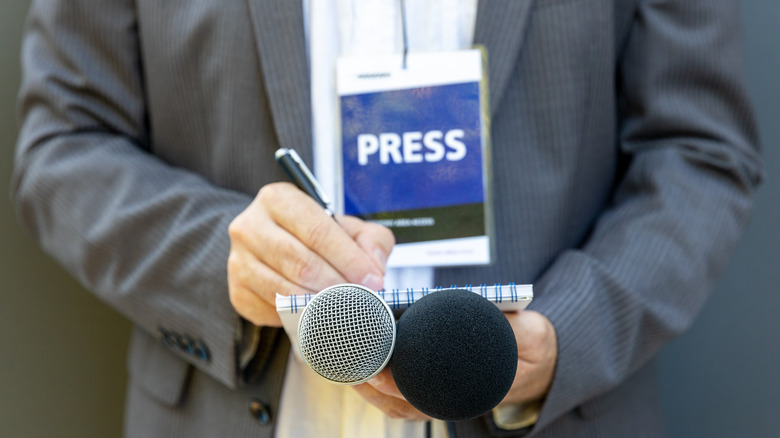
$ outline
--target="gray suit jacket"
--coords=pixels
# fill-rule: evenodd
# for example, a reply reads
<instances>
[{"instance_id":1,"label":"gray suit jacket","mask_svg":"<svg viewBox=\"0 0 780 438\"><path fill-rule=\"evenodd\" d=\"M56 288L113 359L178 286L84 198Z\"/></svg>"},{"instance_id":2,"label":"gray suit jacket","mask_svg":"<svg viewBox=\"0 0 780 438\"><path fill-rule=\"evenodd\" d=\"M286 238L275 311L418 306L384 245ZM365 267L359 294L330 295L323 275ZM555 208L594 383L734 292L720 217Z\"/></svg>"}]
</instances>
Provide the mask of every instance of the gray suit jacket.
<instances>
[{"instance_id":1,"label":"gray suit jacket","mask_svg":"<svg viewBox=\"0 0 780 438\"><path fill-rule=\"evenodd\" d=\"M474 39L488 48L498 260L492 266L438 270L438 284L514 282L535 284L534 308L548 316L558 332L559 359L553 384L533 435L548 437L658 436L663 435L651 359L663 344L689 326L747 224L754 188L761 176L755 129L742 82L738 3L730 0L481 0ZM131 319L136 327L129 355L130 380L126 427L128 436L272 436L289 343L277 329L264 329L251 375L243 376L236 364L240 322L229 302L226 283L227 227L263 184L285 179L270 157L277 146L296 147L310 162L311 126L308 78L300 1L232 0L77 0L58 2L34 1L23 48L24 78L19 105L23 122L17 151L13 190L20 220L51 254L96 295ZM458 437L500 435L488 417L457 424Z\"/></svg>"}]
</instances>

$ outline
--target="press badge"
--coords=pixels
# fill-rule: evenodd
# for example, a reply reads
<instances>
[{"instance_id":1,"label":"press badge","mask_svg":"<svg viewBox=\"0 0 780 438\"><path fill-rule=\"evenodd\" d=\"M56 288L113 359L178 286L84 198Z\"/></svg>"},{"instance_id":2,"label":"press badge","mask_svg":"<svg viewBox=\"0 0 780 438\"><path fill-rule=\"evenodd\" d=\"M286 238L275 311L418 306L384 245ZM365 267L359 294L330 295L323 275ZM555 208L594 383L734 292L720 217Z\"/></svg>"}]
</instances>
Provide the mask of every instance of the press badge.
<instances>
[{"instance_id":1,"label":"press badge","mask_svg":"<svg viewBox=\"0 0 780 438\"><path fill-rule=\"evenodd\" d=\"M479 265L491 263L492 216L490 181L489 129L485 51L480 48L463 51L407 54L404 62L403 55L345 58L337 60L337 89L340 106L340 165L344 212L388 227L394 232L397 243L388 261L389 267Z\"/></svg>"}]
</instances>

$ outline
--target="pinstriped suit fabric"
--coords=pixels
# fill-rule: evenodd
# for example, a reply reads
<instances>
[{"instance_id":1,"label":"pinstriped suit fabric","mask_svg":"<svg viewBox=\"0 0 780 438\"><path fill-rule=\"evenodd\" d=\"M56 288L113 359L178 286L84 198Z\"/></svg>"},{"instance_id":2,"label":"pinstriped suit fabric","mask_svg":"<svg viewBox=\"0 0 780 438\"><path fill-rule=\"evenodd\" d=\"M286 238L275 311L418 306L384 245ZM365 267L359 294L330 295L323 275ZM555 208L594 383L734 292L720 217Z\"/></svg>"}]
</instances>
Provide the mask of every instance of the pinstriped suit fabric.
<instances>
[{"instance_id":1,"label":"pinstriped suit fabric","mask_svg":"<svg viewBox=\"0 0 780 438\"><path fill-rule=\"evenodd\" d=\"M748 219L753 184L760 178L750 109L738 84L740 58L734 4L637 2L638 23L625 36L614 32L626 27L612 18L628 15L616 2L555 2L534 11L514 81L510 82L493 125L497 204L503 209L497 229L509 231L511 239L499 238L499 263L489 268L466 268L439 272L440 283L507 281L512 278L535 282L536 300L531 306L551 317L558 333L559 361L555 380L540 420L541 436L660 436L662 421L655 396L648 396L648 385L619 385L627 378L652 378L650 359L663 343L687 328L726 261ZM594 424L587 434L588 415L573 416L603 402L597 396L611 390L604 398L623 397L599 418L610 425L609 433ZM558 229L555 233L533 234L539 228ZM502 125L504 114L517 125Z\"/></svg>"},{"instance_id":2,"label":"pinstriped suit fabric","mask_svg":"<svg viewBox=\"0 0 780 438\"><path fill-rule=\"evenodd\" d=\"M654 384L653 355L664 343L687 328L727 260L748 219L753 188L760 179L755 130L741 80L737 4L728 0L546 0L498 1L480 1L475 39L489 51L498 262L488 267L439 270L438 283L534 282L537 296L532 306L555 323L560 350L556 377L533 435L547 437L657 436L663 433ZM250 417L249 401L260 400L275 418L289 344L277 330L263 329L260 350L274 353L253 381L238 380L235 349L237 317L227 299L225 263L229 247L226 226L262 185L285 178L270 158L277 146L296 147L311 162L308 75L299 1L128 0L124 1L73 0L69 2L33 2L24 50L25 77L20 103L23 120L13 185L20 220L75 277L136 324L129 360L127 436L272 436L273 428ZM158 342L160 328L192 337L210 347L208 362ZM488 417L458 424L458 437L517 434L494 431Z\"/></svg>"}]
</instances>

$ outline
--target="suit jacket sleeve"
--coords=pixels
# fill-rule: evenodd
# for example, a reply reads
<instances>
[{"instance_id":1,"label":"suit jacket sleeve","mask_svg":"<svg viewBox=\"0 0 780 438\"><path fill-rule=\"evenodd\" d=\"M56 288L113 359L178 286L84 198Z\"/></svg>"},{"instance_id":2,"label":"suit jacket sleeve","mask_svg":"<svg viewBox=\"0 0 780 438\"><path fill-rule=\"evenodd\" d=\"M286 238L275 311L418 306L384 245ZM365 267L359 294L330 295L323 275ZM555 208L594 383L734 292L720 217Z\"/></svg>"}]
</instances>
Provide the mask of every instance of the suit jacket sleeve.
<instances>
[{"instance_id":1,"label":"suit jacket sleeve","mask_svg":"<svg viewBox=\"0 0 780 438\"><path fill-rule=\"evenodd\" d=\"M18 143L12 189L21 223L40 241L45 250L61 262L81 283L155 337L167 332L166 342L199 348L198 354L178 354L229 386L237 384L236 339L239 319L229 302L225 267L229 246L227 224L250 203L252 197L217 187L196 174L175 168L150 153L136 21L132 2L39 2L33 2L23 45L24 80L20 96L20 110L23 123Z\"/></svg>"},{"instance_id":2,"label":"suit jacket sleeve","mask_svg":"<svg viewBox=\"0 0 780 438\"><path fill-rule=\"evenodd\" d=\"M748 221L754 188L761 178L755 128L742 79L738 3L731 1L638 1L618 62L619 143L626 162L610 205L599 218L583 247L562 252L535 285L539 297L531 306L547 315L557 329L559 354L555 378L540 417L539 428L593 398L616 387L651 358L664 343L688 328L728 259Z\"/></svg>"}]
</instances>

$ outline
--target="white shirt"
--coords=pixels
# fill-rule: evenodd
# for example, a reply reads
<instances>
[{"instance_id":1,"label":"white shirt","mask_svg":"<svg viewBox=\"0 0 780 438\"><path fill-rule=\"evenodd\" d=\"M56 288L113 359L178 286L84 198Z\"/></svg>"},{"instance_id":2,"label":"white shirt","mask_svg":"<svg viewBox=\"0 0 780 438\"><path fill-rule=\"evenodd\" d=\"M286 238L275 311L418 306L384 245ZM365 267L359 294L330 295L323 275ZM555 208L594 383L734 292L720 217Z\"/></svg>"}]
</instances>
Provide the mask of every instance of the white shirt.
<instances>
[{"instance_id":1,"label":"white shirt","mask_svg":"<svg viewBox=\"0 0 780 438\"><path fill-rule=\"evenodd\" d=\"M304 0L304 20L310 64L313 134L314 172L325 191L336 195L337 143L337 103L335 66L337 57L403 53L403 23L401 15L401 0ZM277 438L307 437L382 438L424 437L425 423L389 419L377 408L363 400L352 388L327 382L304 365L296 352L291 351L281 399L276 434ZM446 51L471 48L478 0L408 0L404 6L409 52ZM389 269L385 277L385 289L432 286L433 268ZM444 437L448 434L442 422L434 421L432 437ZM343 211L338 195L331 198L336 199L335 211Z\"/></svg>"}]
</instances>

